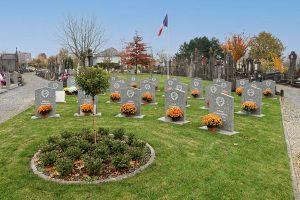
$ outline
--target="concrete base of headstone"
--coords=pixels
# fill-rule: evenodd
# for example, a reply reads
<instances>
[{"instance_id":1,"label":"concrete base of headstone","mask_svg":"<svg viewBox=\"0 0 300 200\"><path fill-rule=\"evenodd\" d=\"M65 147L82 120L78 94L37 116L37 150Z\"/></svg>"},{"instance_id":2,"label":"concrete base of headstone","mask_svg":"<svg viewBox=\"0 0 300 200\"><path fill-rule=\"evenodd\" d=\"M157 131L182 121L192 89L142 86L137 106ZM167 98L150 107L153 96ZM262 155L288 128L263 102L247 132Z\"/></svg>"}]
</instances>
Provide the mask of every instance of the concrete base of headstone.
<instances>
[{"instance_id":1,"label":"concrete base of headstone","mask_svg":"<svg viewBox=\"0 0 300 200\"><path fill-rule=\"evenodd\" d=\"M7 90L7 89L0 89L0 94L8 91Z\"/></svg>"},{"instance_id":2,"label":"concrete base of headstone","mask_svg":"<svg viewBox=\"0 0 300 200\"><path fill-rule=\"evenodd\" d=\"M81 113L79 114L80 113L75 113L74 116L77 117L91 116L93 116L93 114L87 115L85 115ZM99 113L95 114L95 116L99 116L98 117L102 115L101 112L97 112Z\"/></svg>"},{"instance_id":3,"label":"concrete base of headstone","mask_svg":"<svg viewBox=\"0 0 300 200\"><path fill-rule=\"evenodd\" d=\"M130 118L141 119L146 115L134 116L124 116L123 114L120 113L114 117L125 118Z\"/></svg>"},{"instance_id":4,"label":"concrete base of headstone","mask_svg":"<svg viewBox=\"0 0 300 200\"><path fill-rule=\"evenodd\" d=\"M63 91L56 91L56 103L66 103L65 98L65 92Z\"/></svg>"},{"instance_id":5,"label":"concrete base of headstone","mask_svg":"<svg viewBox=\"0 0 300 200\"><path fill-rule=\"evenodd\" d=\"M251 114L241 111L239 111L234 113L241 115L246 115L253 116L261 118L262 117L266 115L262 114L259 115L255 114Z\"/></svg>"},{"instance_id":6,"label":"concrete base of headstone","mask_svg":"<svg viewBox=\"0 0 300 200\"><path fill-rule=\"evenodd\" d=\"M102 93L98 95L105 96L106 94L106 93Z\"/></svg>"},{"instance_id":7,"label":"concrete base of headstone","mask_svg":"<svg viewBox=\"0 0 300 200\"><path fill-rule=\"evenodd\" d=\"M120 102L116 102L106 101L105 103L109 104L112 103L112 104L116 103L120 104L122 102L118 101Z\"/></svg>"},{"instance_id":8,"label":"concrete base of headstone","mask_svg":"<svg viewBox=\"0 0 300 200\"><path fill-rule=\"evenodd\" d=\"M231 131L233 132L224 130L218 129L217 128L217 132L221 134L228 135L233 135L238 133L240 132L235 131ZM208 130L207 126L198 127L201 129L204 130Z\"/></svg>"},{"instance_id":9,"label":"concrete base of headstone","mask_svg":"<svg viewBox=\"0 0 300 200\"><path fill-rule=\"evenodd\" d=\"M183 125L190 122L191 121L184 120L186 121L173 121L165 117L158 118L159 121L170 123L181 125Z\"/></svg>"},{"instance_id":10,"label":"concrete base of headstone","mask_svg":"<svg viewBox=\"0 0 300 200\"><path fill-rule=\"evenodd\" d=\"M18 85L16 84L11 84L9 89L14 89L18 87Z\"/></svg>"},{"instance_id":11,"label":"concrete base of headstone","mask_svg":"<svg viewBox=\"0 0 300 200\"><path fill-rule=\"evenodd\" d=\"M190 95L189 97L186 98L191 99Z\"/></svg>"},{"instance_id":12,"label":"concrete base of headstone","mask_svg":"<svg viewBox=\"0 0 300 200\"><path fill-rule=\"evenodd\" d=\"M207 110L208 110L208 108L204 106L203 106L201 107L200 108L200 109Z\"/></svg>"},{"instance_id":13,"label":"concrete base of headstone","mask_svg":"<svg viewBox=\"0 0 300 200\"><path fill-rule=\"evenodd\" d=\"M162 97L165 97L165 95L162 95Z\"/></svg>"},{"instance_id":14,"label":"concrete base of headstone","mask_svg":"<svg viewBox=\"0 0 300 200\"><path fill-rule=\"evenodd\" d=\"M187 104L189 105L186 105L186 108L190 107L192 105Z\"/></svg>"},{"instance_id":15,"label":"concrete base of headstone","mask_svg":"<svg viewBox=\"0 0 300 200\"><path fill-rule=\"evenodd\" d=\"M141 105L158 105L158 102L150 103L146 103L142 102Z\"/></svg>"},{"instance_id":16,"label":"concrete base of headstone","mask_svg":"<svg viewBox=\"0 0 300 200\"><path fill-rule=\"evenodd\" d=\"M54 116L50 116L44 119L51 118L59 118L60 116L60 114L55 114ZM32 116L31 119L43 119L43 118L35 116Z\"/></svg>"}]
</instances>

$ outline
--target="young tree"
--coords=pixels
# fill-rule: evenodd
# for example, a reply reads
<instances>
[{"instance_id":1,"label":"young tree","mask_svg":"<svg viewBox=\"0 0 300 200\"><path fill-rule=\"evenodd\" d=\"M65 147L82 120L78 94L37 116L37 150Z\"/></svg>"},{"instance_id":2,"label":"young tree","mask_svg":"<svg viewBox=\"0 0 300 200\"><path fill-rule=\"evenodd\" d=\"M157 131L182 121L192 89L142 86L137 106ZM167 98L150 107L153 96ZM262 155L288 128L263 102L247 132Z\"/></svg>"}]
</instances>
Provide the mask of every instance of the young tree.
<instances>
[{"instance_id":1,"label":"young tree","mask_svg":"<svg viewBox=\"0 0 300 200\"><path fill-rule=\"evenodd\" d=\"M254 37L252 42L250 46L250 56L257 61L261 61L263 59L267 61L272 61L274 56L281 58L284 50L285 49L281 41L270 33L265 32L261 32L256 36Z\"/></svg>"},{"instance_id":2,"label":"young tree","mask_svg":"<svg viewBox=\"0 0 300 200\"><path fill-rule=\"evenodd\" d=\"M108 75L105 71L100 68L90 67L84 67L80 68L78 73L75 78L76 82L80 88L84 91L86 95L90 95L92 98L92 103L94 106L95 100L95 96L103 92L105 92L109 85L108 80ZM95 113L93 109L93 126L94 138L94 142L97 143L97 135L95 125Z\"/></svg>"},{"instance_id":3,"label":"young tree","mask_svg":"<svg viewBox=\"0 0 300 200\"><path fill-rule=\"evenodd\" d=\"M146 67L149 66L149 65L151 61L151 57L147 52L148 48L145 43L142 42L142 37L136 33L137 34L133 37L133 41L128 43L123 52L122 57L122 62L128 66L130 67L135 66L135 73L137 74L138 69L138 65Z\"/></svg>"},{"instance_id":4,"label":"young tree","mask_svg":"<svg viewBox=\"0 0 300 200\"><path fill-rule=\"evenodd\" d=\"M90 17L86 17L76 18L70 16L65 19L65 24L63 24L61 28L60 39L63 45L79 60L81 65L84 66L90 50L94 53L100 50L103 46L105 42L104 35L104 28L97 23L95 18Z\"/></svg>"}]
</instances>

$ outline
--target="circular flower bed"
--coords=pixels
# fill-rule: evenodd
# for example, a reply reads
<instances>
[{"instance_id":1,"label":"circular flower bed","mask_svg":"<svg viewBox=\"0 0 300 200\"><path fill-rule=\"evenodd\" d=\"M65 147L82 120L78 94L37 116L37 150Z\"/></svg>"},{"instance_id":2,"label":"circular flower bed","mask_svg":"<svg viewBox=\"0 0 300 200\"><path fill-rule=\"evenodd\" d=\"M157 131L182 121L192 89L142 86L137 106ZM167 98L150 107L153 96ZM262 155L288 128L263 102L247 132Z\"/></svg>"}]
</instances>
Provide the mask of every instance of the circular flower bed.
<instances>
[{"instance_id":1,"label":"circular flower bed","mask_svg":"<svg viewBox=\"0 0 300 200\"><path fill-rule=\"evenodd\" d=\"M82 104L80 107L81 111L85 114L89 114L93 113L93 105L91 104Z\"/></svg>"},{"instance_id":2,"label":"circular flower bed","mask_svg":"<svg viewBox=\"0 0 300 200\"><path fill-rule=\"evenodd\" d=\"M242 104L242 109L247 112L255 112L258 108L257 104L255 102L249 101L247 101Z\"/></svg>"},{"instance_id":3,"label":"circular flower bed","mask_svg":"<svg viewBox=\"0 0 300 200\"><path fill-rule=\"evenodd\" d=\"M116 93L111 93L110 97L111 101L115 102L119 102L121 100L121 96L120 93L114 92Z\"/></svg>"},{"instance_id":4,"label":"circular flower bed","mask_svg":"<svg viewBox=\"0 0 300 200\"><path fill-rule=\"evenodd\" d=\"M74 132L67 131L63 132L59 135L49 137L46 142L31 160L31 167L36 174L45 179L56 181L62 183L96 183L105 182L113 180L119 180L133 175L145 168L153 162L155 155L154 151L151 146L147 144L143 141L138 139L132 134L126 135L124 129L118 129L111 131L99 127L97 139L98 143L94 145L94 134L88 129L83 129L82 131Z\"/></svg>"},{"instance_id":5,"label":"circular flower bed","mask_svg":"<svg viewBox=\"0 0 300 200\"><path fill-rule=\"evenodd\" d=\"M272 96L272 90L271 89L267 89L263 91L264 96L268 97Z\"/></svg>"},{"instance_id":6,"label":"circular flower bed","mask_svg":"<svg viewBox=\"0 0 300 200\"><path fill-rule=\"evenodd\" d=\"M37 112L43 116L47 116L52 110L52 105L50 104L47 104L39 106Z\"/></svg>"},{"instance_id":7,"label":"circular flower bed","mask_svg":"<svg viewBox=\"0 0 300 200\"><path fill-rule=\"evenodd\" d=\"M144 94L143 92L142 99L142 100L148 103L151 103L153 99L153 98L150 92L145 92Z\"/></svg>"},{"instance_id":8,"label":"circular flower bed","mask_svg":"<svg viewBox=\"0 0 300 200\"><path fill-rule=\"evenodd\" d=\"M196 89L195 89L191 91L191 95L195 98L199 97L200 93L200 91Z\"/></svg>"},{"instance_id":9,"label":"circular flower bed","mask_svg":"<svg viewBox=\"0 0 300 200\"><path fill-rule=\"evenodd\" d=\"M137 110L136 105L135 107L134 103L126 103L122 105L121 108L121 113L127 116L134 116L136 114Z\"/></svg>"},{"instance_id":10,"label":"circular flower bed","mask_svg":"<svg viewBox=\"0 0 300 200\"><path fill-rule=\"evenodd\" d=\"M68 88L64 88L65 93L68 95L77 95L78 93L78 91L76 87L66 87Z\"/></svg>"},{"instance_id":11,"label":"circular flower bed","mask_svg":"<svg viewBox=\"0 0 300 200\"><path fill-rule=\"evenodd\" d=\"M181 108L176 106L177 107L172 107L167 110L166 113L167 116L173 120L171 121L178 121L184 117L184 113L182 109Z\"/></svg>"},{"instance_id":12,"label":"circular flower bed","mask_svg":"<svg viewBox=\"0 0 300 200\"><path fill-rule=\"evenodd\" d=\"M244 90L243 87L238 87L236 90L236 94L239 96L241 96Z\"/></svg>"}]
</instances>

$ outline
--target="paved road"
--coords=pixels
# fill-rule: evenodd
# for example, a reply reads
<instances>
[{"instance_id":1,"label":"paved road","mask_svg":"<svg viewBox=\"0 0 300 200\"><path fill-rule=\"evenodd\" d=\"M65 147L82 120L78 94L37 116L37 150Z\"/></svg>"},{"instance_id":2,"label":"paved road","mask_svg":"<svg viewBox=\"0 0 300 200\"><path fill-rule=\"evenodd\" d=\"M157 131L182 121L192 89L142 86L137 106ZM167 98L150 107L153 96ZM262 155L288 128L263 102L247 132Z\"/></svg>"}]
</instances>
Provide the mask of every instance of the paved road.
<instances>
[{"instance_id":1,"label":"paved road","mask_svg":"<svg viewBox=\"0 0 300 200\"><path fill-rule=\"evenodd\" d=\"M294 104L299 108L300 108L300 88L288 87L290 86L277 85L276 88L277 86L277 91L281 90L282 88L284 91L284 95L286 99L287 99Z\"/></svg>"},{"instance_id":2,"label":"paved road","mask_svg":"<svg viewBox=\"0 0 300 200\"><path fill-rule=\"evenodd\" d=\"M34 75L34 73L26 73L22 75L26 84L25 85L1 94L0 95L0 124L4 122L14 116L25 110L32 105L33 105L34 99L34 92L35 90L44 86L47 86L47 81L41 78Z\"/></svg>"}]
</instances>

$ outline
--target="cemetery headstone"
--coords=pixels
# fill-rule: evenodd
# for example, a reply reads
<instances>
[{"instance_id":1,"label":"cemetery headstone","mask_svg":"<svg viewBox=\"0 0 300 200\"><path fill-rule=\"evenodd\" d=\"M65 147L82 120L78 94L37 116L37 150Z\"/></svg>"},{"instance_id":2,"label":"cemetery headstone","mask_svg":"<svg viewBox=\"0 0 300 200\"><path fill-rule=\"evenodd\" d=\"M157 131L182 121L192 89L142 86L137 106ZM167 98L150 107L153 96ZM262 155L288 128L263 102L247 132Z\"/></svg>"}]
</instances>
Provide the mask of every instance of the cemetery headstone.
<instances>
[{"instance_id":1,"label":"cemetery headstone","mask_svg":"<svg viewBox=\"0 0 300 200\"><path fill-rule=\"evenodd\" d=\"M123 113L118 114L116 117L126 117L139 118L143 118L144 116L145 115L141 115L141 89L139 89L131 87L121 88L121 111L124 106L124 110L127 110L126 105L133 106L135 112L129 115L129 114L127 115ZM130 108L132 108L131 106Z\"/></svg>"},{"instance_id":2,"label":"cemetery headstone","mask_svg":"<svg viewBox=\"0 0 300 200\"><path fill-rule=\"evenodd\" d=\"M196 78L192 79L192 80L190 84L191 95L195 97L197 99L203 99L203 91L202 80L197 78Z\"/></svg>"},{"instance_id":3,"label":"cemetery headstone","mask_svg":"<svg viewBox=\"0 0 300 200\"><path fill-rule=\"evenodd\" d=\"M86 95L84 91L80 90L78 90L78 96L77 94L78 102L77 113L74 114L74 116L85 116L85 114L86 113L82 112L81 107L83 104L89 104L93 106L93 112L94 112L96 116L101 116L101 112L98 112L98 96L95 96L95 100L93 105L92 96L88 95Z\"/></svg>"},{"instance_id":4,"label":"cemetery headstone","mask_svg":"<svg viewBox=\"0 0 300 200\"><path fill-rule=\"evenodd\" d=\"M225 80L224 79L216 78L218 79L213 79L213 84L219 84L223 82L225 82Z\"/></svg>"},{"instance_id":5,"label":"cemetery headstone","mask_svg":"<svg viewBox=\"0 0 300 200\"><path fill-rule=\"evenodd\" d=\"M209 111L220 116L222 120L222 125L218 128L222 134L231 135L238 133L234 131L234 99L233 97L223 93L213 93L212 96L210 103ZM201 129L206 129L206 125L205 127L201 127Z\"/></svg>"},{"instance_id":6,"label":"cemetery headstone","mask_svg":"<svg viewBox=\"0 0 300 200\"><path fill-rule=\"evenodd\" d=\"M155 104L155 105L157 104L156 99L156 93L155 86L149 79L145 79L141 81L141 92L142 104L151 104L151 105Z\"/></svg>"},{"instance_id":7,"label":"cemetery headstone","mask_svg":"<svg viewBox=\"0 0 300 200\"><path fill-rule=\"evenodd\" d=\"M242 87L243 88L247 86L248 84L249 86L249 80L244 79L240 79L236 81L236 88Z\"/></svg>"},{"instance_id":8,"label":"cemetery headstone","mask_svg":"<svg viewBox=\"0 0 300 200\"><path fill-rule=\"evenodd\" d=\"M237 112L237 114L247 114L259 117L265 116L262 113L262 91L260 88L254 87L250 85L246 87L245 86L242 96L242 105L246 102L253 102L256 104L257 108L256 110L251 112L247 112L242 110L242 111Z\"/></svg>"},{"instance_id":9,"label":"cemetery headstone","mask_svg":"<svg viewBox=\"0 0 300 200\"><path fill-rule=\"evenodd\" d=\"M261 85L262 92L264 93L265 90L271 90L272 93L271 94L269 97L274 97L276 91L275 87L276 89L276 85L275 81L271 80L266 80L262 82Z\"/></svg>"},{"instance_id":10,"label":"cemetery headstone","mask_svg":"<svg viewBox=\"0 0 300 200\"><path fill-rule=\"evenodd\" d=\"M208 109L210 107L210 103L212 99L212 95L222 93L223 89L220 85L215 84L211 84L211 85L206 86L205 91L205 106L201 107L201 109Z\"/></svg>"},{"instance_id":11,"label":"cemetery headstone","mask_svg":"<svg viewBox=\"0 0 300 200\"><path fill-rule=\"evenodd\" d=\"M35 90L35 116L32 116L32 119L42 118L49 117L59 117L59 114L56 114L56 107L55 94L55 90L51 88L45 87L43 88L42 88ZM42 106L48 106L51 108L49 113L43 115L43 114L39 112L39 110L41 107Z\"/></svg>"},{"instance_id":12,"label":"cemetery headstone","mask_svg":"<svg viewBox=\"0 0 300 200\"><path fill-rule=\"evenodd\" d=\"M159 81L156 77L153 77L149 78L149 79L152 84L154 84L154 85L157 90L159 85Z\"/></svg>"},{"instance_id":13,"label":"cemetery headstone","mask_svg":"<svg viewBox=\"0 0 300 200\"><path fill-rule=\"evenodd\" d=\"M189 106L187 102L188 94L188 85L183 83L177 82L175 85L175 90L180 90L178 91L184 92L185 96L184 97L186 101L186 107L190 107L190 104Z\"/></svg>"},{"instance_id":14,"label":"cemetery headstone","mask_svg":"<svg viewBox=\"0 0 300 200\"><path fill-rule=\"evenodd\" d=\"M128 81L130 86L135 88L139 88L139 78L135 77L136 76L131 76Z\"/></svg>"},{"instance_id":15,"label":"cemetery headstone","mask_svg":"<svg viewBox=\"0 0 300 200\"><path fill-rule=\"evenodd\" d=\"M8 73L4 73L4 78L3 76L5 83L6 81L6 85L3 86L3 89L11 89L11 88L10 73L6 72Z\"/></svg>"},{"instance_id":16,"label":"cemetery headstone","mask_svg":"<svg viewBox=\"0 0 300 200\"><path fill-rule=\"evenodd\" d=\"M171 79L165 80L164 86L164 90L167 91L167 90L174 89L176 84L179 82L176 78L175 79Z\"/></svg>"},{"instance_id":17,"label":"cemetery headstone","mask_svg":"<svg viewBox=\"0 0 300 200\"><path fill-rule=\"evenodd\" d=\"M75 78L74 76L69 76L67 80L67 86L68 88L72 87L76 87L76 83Z\"/></svg>"},{"instance_id":18,"label":"cemetery headstone","mask_svg":"<svg viewBox=\"0 0 300 200\"><path fill-rule=\"evenodd\" d=\"M169 122L177 124L184 124L190 122L186 120L186 97L185 99L186 93L182 90L178 90L174 88L175 89L172 89L165 91L165 116L158 119L159 120L165 122ZM173 109L177 109L179 108L180 109L183 115L182 117L178 118L175 121L172 117L168 116L168 113Z\"/></svg>"},{"instance_id":19,"label":"cemetery headstone","mask_svg":"<svg viewBox=\"0 0 300 200\"><path fill-rule=\"evenodd\" d=\"M253 87L261 88L262 85L261 82L258 82L254 81L249 84Z\"/></svg>"},{"instance_id":20,"label":"cemetery headstone","mask_svg":"<svg viewBox=\"0 0 300 200\"><path fill-rule=\"evenodd\" d=\"M56 98L56 103L65 103L65 93L63 89L63 82L61 81L52 81L48 83L48 87L53 89L55 90Z\"/></svg>"}]
</instances>

